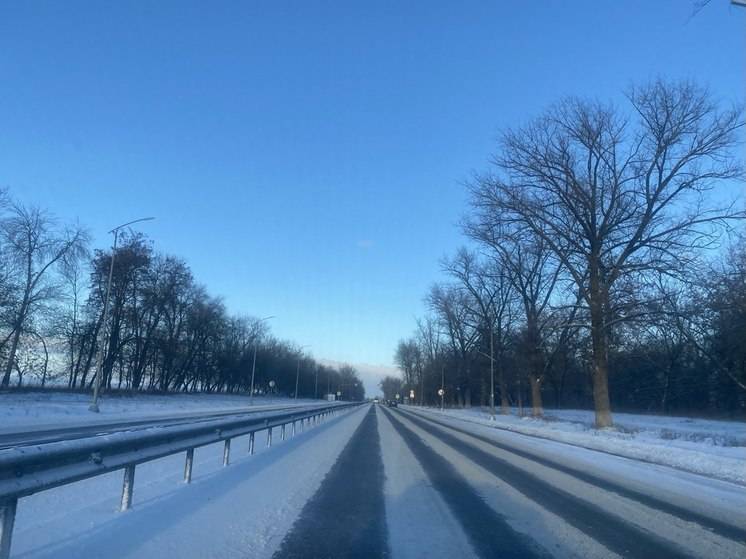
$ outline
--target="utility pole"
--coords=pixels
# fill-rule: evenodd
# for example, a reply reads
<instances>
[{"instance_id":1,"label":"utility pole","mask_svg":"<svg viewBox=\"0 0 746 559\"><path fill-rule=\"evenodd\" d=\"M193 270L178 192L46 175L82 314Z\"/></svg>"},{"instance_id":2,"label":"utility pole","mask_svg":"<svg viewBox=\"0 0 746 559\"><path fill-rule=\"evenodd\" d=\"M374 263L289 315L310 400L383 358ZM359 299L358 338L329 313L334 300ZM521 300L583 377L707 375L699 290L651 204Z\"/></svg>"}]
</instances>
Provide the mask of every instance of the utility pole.
<instances>
[{"instance_id":1,"label":"utility pole","mask_svg":"<svg viewBox=\"0 0 746 559\"><path fill-rule=\"evenodd\" d=\"M445 392L444 387L444 372L445 366L446 365L442 364L441 369L441 387L440 391L441 401L441 412L445 411L444 410L444 396Z\"/></svg>"},{"instance_id":2,"label":"utility pole","mask_svg":"<svg viewBox=\"0 0 746 559\"><path fill-rule=\"evenodd\" d=\"M297 367L295 387L295 394L294 398L297 402L298 396L299 380L300 366L302 355L302 349L312 347L308 345L304 345L299 348L299 354L298 358Z\"/></svg>"},{"instance_id":3,"label":"utility pole","mask_svg":"<svg viewBox=\"0 0 746 559\"><path fill-rule=\"evenodd\" d=\"M275 318L275 316L269 316L259 320L256 324L257 328L257 332L254 339L253 358L251 379L250 392L250 405L253 405L254 397L254 383L255 377L256 363L257 347L259 339L259 331L258 327L261 323L270 319Z\"/></svg>"},{"instance_id":4,"label":"utility pole","mask_svg":"<svg viewBox=\"0 0 746 559\"><path fill-rule=\"evenodd\" d=\"M496 416L494 397L495 393L494 378L494 339L493 328L491 324L490 329L490 371L491 383L490 400L491 416L492 420L495 420L495 414Z\"/></svg>"},{"instance_id":5,"label":"utility pole","mask_svg":"<svg viewBox=\"0 0 746 559\"><path fill-rule=\"evenodd\" d=\"M103 310L101 329L102 334L105 336L107 322L110 293L113 275L114 263L116 253L119 230L132 224L155 219L154 217L147 217L131 221L116 227L108 232L114 234L114 240L111 257ZM98 351L93 398L88 410L97 413L100 411L98 403L101 388L101 384L103 372L105 337L101 343Z\"/></svg>"},{"instance_id":6,"label":"utility pole","mask_svg":"<svg viewBox=\"0 0 746 559\"><path fill-rule=\"evenodd\" d=\"M420 374L421 378L420 389L420 403L421 407L424 407L424 370L421 369Z\"/></svg>"}]
</instances>

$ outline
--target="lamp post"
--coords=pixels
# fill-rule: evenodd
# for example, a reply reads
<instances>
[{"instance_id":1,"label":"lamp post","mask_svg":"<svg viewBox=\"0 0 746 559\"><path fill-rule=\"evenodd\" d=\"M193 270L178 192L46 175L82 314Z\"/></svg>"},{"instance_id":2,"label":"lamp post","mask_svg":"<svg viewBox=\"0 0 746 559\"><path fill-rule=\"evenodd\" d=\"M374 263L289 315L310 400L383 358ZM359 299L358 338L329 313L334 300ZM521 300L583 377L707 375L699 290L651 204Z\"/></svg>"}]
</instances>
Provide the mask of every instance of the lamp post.
<instances>
[{"instance_id":1,"label":"lamp post","mask_svg":"<svg viewBox=\"0 0 746 559\"><path fill-rule=\"evenodd\" d=\"M119 231L124 228L136 223L154 220L154 217L145 217L128 222L118 226L108 232L114 234L114 239L104 303L101 328L104 333L108 316L108 307L114 267L114 262L116 251ZM98 400L101 388L101 378L103 374L104 348L103 341L100 345L97 358L96 373L94 388L93 398L89 408L90 411L98 413L100 409L98 404Z\"/></svg>"},{"instance_id":2,"label":"lamp post","mask_svg":"<svg viewBox=\"0 0 746 559\"><path fill-rule=\"evenodd\" d=\"M441 396L441 412L444 411L444 396L445 392L444 387L444 371L445 367L443 363L442 365L441 370L441 387L439 391L439 395Z\"/></svg>"},{"instance_id":3,"label":"lamp post","mask_svg":"<svg viewBox=\"0 0 746 559\"><path fill-rule=\"evenodd\" d=\"M490 334L490 354L488 355L482 352L477 350L477 354L478 353L490 359L490 376L491 380L490 384L491 388L490 395L490 403L491 419L495 421L496 413L494 399L494 348L492 332Z\"/></svg>"},{"instance_id":4,"label":"lamp post","mask_svg":"<svg viewBox=\"0 0 746 559\"><path fill-rule=\"evenodd\" d=\"M299 348L299 353L297 365L296 379L295 388L295 394L294 398L297 402L298 396L299 380L300 366L302 355L302 349L312 347L309 345L304 345Z\"/></svg>"},{"instance_id":5,"label":"lamp post","mask_svg":"<svg viewBox=\"0 0 746 559\"><path fill-rule=\"evenodd\" d=\"M493 420L495 420L495 407L494 396L495 392L494 379L494 334L492 324L490 327L490 368L491 386L490 399L491 415Z\"/></svg>"},{"instance_id":6,"label":"lamp post","mask_svg":"<svg viewBox=\"0 0 746 559\"><path fill-rule=\"evenodd\" d=\"M250 391L250 405L253 405L254 393L254 384L255 376L256 360L257 348L259 336L259 329L257 329L257 333L254 341L253 356L252 369ZM273 315L261 319L257 322L257 326L258 327L261 323L270 319L275 318L275 316Z\"/></svg>"}]
</instances>

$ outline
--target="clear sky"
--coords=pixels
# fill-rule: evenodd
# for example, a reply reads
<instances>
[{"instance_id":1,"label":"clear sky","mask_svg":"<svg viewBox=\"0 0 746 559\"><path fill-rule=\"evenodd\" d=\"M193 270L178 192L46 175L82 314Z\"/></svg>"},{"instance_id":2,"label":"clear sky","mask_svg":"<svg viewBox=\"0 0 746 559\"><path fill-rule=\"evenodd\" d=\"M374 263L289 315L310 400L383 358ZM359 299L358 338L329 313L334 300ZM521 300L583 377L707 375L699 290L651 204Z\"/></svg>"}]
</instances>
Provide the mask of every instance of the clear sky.
<instances>
[{"instance_id":1,"label":"clear sky","mask_svg":"<svg viewBox=\"0 0 746 559\"><path fill-rule=\"evenodd\" d=\"M396 341L412 332L427 287L439 276L438 259L463 244L456 224L466 208L462 183L473 170L484 169L499 128L520 123L567 93L615 100L630 83L657 77L699 79L725 101L743 100L746 68L746 11L723 0L713 0L692 18L695 0L663 0L383 2L342 1L186 2L13 2L0 0L0 184L21 200L46 206L63 219L78 219L92 230L96 246L106 246L110 227L140 216L157 216L157 221L141 226L160 250L186 258L197 277L234 312L278 316L271 324L276 335L309 345L315 358L390 367Z\"/></svg>"}]
</instances>

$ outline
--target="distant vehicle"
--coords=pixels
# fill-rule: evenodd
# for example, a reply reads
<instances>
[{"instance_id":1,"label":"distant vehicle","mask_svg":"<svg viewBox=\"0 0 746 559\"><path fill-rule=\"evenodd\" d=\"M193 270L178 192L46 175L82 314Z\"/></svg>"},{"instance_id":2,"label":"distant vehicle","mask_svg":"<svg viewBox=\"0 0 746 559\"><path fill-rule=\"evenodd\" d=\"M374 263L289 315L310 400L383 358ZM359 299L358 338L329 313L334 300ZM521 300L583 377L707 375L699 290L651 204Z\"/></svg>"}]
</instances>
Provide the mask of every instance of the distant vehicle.
<instances>
[{"instance_id":1,"label":"distant vehicle","mask_svg":"<svg viewBox=\"0 0 746 559\"><path fill-rule=\"evenodd\" d=\"M379 402L379 399L377 398L376 398L372 401L376 404L380 403Z\"/></svg>"},{"instance_id":2,"label":"distant vehicle","mask_svg":"<svg viewBox=\"0 0 746 559\"><path fill-rule=\"evenodd\" d=\"M394 407L394 408L398 407L398 402L397 404L396 400L389 400L387 403L388 406L390 407Z\"/></svg>"}]
</instances>

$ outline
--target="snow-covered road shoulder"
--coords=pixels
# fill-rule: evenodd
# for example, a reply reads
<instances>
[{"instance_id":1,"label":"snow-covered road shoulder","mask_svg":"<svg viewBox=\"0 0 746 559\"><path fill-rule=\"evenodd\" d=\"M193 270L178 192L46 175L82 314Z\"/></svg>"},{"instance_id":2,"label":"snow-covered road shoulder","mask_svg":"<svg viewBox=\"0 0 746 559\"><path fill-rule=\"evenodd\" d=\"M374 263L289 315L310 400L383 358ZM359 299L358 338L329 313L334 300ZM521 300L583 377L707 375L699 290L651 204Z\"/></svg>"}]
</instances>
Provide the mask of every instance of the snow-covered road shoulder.
<instances>
[{"instance_id":1,"label":"snow-covered road shoulder","mask_svg":"<svg viewBox=\"0 0 746 559\"><path fill-rule=\"evenodd\" d=\"M618 428L598 430L591 428L591 412L572 410L554 412L546 419L499 415L493 420L487 412L477 409L444 410L410 407L411 410L462 423L469 423L491 428L545 439L623 457L675 468L685 471L739 484L746 485L746 423L622 414L617 421Z\"/></svg>"}]
</instances>

